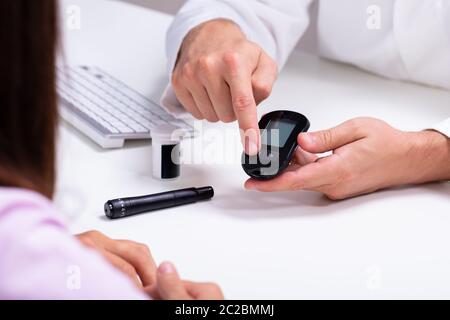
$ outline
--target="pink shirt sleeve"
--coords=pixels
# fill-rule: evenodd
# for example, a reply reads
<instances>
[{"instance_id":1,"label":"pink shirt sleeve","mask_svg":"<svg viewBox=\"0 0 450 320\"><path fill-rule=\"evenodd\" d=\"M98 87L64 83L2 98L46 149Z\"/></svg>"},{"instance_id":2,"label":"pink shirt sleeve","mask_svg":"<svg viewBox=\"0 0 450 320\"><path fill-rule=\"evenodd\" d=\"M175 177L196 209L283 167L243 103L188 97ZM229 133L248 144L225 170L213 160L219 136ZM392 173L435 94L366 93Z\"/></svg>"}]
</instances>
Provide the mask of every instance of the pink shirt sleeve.
<instances>
[{"instance_id":1,"label":"pink shirt sleeve","mask_svg":"<svg viewBox=\"0 0 450 320\"><path fill-rule=\"evenodd\" d=\"M82 246L68 231L59 219L51 203L45 198L33 192L18 189L6 188L0 188L0 299L144 299L148 298L135 287L129 279L111 266L99 255L95 252Z\"/></svg>"}]
</instances>

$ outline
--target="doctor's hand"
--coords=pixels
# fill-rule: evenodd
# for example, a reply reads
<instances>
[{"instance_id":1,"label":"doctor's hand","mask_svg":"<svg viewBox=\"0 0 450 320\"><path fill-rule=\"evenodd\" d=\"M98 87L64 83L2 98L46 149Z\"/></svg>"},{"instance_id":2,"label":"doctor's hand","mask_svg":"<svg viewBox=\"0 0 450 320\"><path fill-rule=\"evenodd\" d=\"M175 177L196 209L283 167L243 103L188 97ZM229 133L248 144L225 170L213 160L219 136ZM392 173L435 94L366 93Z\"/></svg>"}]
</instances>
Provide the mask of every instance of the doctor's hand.
<instances>
[{"instance_id":1,"label":"doctor's hand","mask_svg":"<svg viewBox=\"0 0 450 320\"><path fill-rule=\"evenodd\" d=\"M256 108L258 104L269 96L277 76L277 65L258 45L247 40L240 28L233 22L223 19L216 19L204 23L191 30L185 38L181 47L176 65L173 71L172 80L173 88L178 99L185 109L198 119L205 119L211 122L231 122L237 119L241 130L241 136L245 151L251 155L257 154L260 146L258 122Z\"/></svg>"},{"instance_id":2,"label":"doctor's hand","mask_svg":"<svg viewBox=\"0 0 450 320\"><path fill-rule=\"evenodd\" d=\"M163 262L159 267L157 271L157 285L144 290L154 299L175 300L220 300L224 299L221 289L215 284L211 283L199 283L182 280L172 263L168 262Z\"/></svg>"},{"instance_id":3,"label":"doctor's hand","mask_svg":"<svg viewBox=\"0 0 450 320\"><path fill-rule=\"evenodd\" d=\"M298 136L298 148L295 160L286 171L279 176L269 181L258 181L250 179L246 183L246 188L263 191L310 190L321 192L331 199L337 200L368 193L381 189L397 185L414 184L450 179L450 139L435 131L405 132L395 129L382 121L370 118L358 118L346 122L332 129L311 133L303 133ZM331 155L319 158L312 154L328 152L332 151Z\"/></svg>"}]
</instances>

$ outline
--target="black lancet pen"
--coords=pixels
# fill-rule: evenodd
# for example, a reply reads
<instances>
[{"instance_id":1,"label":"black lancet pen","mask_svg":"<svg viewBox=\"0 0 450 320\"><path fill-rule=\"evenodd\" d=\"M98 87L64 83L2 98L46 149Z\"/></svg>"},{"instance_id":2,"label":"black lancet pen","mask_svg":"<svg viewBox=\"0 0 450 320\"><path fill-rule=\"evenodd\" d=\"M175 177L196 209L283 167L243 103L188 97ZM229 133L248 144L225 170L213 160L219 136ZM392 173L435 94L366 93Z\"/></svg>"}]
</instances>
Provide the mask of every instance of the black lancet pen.
<instances>
[{"instance_id":1,"label":"black lancet pen","mask_svg":"<svg viewBox=\"0 0 450 320\"><path fill-rule=\"evenodd\" d=\"M214 189L209 185L208 187L194 188L189 188L155 194L137 197L125 198L121 198L107 201L104 206L105 215L111 219L126 217L137 214L176 206L193 203L198 201L211 199L214 195Z\"/></svg>"}]
</instances>

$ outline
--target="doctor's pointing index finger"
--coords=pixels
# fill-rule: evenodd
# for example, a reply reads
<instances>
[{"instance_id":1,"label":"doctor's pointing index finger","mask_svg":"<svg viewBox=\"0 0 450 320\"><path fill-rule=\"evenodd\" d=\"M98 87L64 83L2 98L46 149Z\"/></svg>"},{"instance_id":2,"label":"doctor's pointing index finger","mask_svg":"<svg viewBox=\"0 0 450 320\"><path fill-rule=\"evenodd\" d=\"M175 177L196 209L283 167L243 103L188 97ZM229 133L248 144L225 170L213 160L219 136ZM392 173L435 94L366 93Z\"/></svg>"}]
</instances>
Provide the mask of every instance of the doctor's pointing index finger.
<instances>
[{"instance_id":1,"label":"doctor's pointing index finger","mask_svg":"<svg viewBox=\"0 0 450 320\"><path fill-rule=\"evenodd\" d=\"M185 109L198 119L205 119L213 122L218 121L229 122L237 120L241 131L242 143L247 154L254 155L259 151L260 145L258 122L256 108L258 104L269 96L274 82L277 76L277 65L258 45L248 40L238 25L231 21L223 19L215 19L201 24L191 30L184 39L173 71L172 82L174 93Z\"/></svg>"}]
</instances>

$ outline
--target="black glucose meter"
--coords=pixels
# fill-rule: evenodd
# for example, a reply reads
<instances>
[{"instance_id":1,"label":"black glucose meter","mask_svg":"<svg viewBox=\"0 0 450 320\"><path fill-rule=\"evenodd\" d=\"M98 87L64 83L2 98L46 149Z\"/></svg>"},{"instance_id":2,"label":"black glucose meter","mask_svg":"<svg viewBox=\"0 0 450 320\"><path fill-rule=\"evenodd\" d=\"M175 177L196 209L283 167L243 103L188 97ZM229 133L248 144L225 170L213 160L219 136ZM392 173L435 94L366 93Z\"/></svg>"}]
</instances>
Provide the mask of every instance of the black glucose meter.
<instances>
[{"instance_id":1,"label":"black glucose meter","mask_svg":"<svg viewBox=\"0 0 450 320\"><path fill-rule=\"evenodd\" d=\"M302 132L308 131L310 124L308 119L302 114L296 112L283 110L281 111L275 111L264 115L259 122L260 133L261 137L261 148L259 153L253 156L249 156L244 152L242 156L242 166L245 172L251 177L260 180L267 180L275 177L281 173L288 166L297 147L297 136Z\"/></svg>"}]
</instances>

